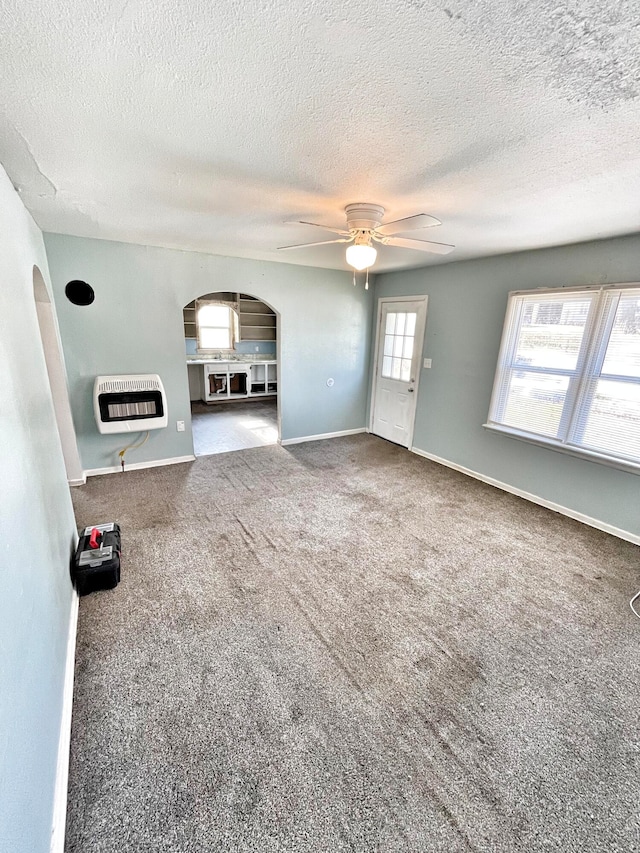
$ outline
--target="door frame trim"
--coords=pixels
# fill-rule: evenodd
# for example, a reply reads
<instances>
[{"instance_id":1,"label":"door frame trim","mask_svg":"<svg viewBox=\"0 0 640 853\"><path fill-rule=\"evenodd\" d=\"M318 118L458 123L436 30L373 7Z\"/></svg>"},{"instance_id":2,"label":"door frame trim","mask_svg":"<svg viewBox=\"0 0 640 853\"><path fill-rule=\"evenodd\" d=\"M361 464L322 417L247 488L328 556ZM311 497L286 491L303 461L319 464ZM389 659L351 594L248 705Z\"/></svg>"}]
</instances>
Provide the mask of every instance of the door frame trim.
<instances>
[{"instance_id":1,"label":"door frame trim","mask_svg":"<svg viewBox=\"0 0 640 853\"><path fill-rule=\"evenodd\" d=\"M412 421L409 433L408 451L412 451L416 415L419 392L419 386L422 369L422 360L424 356L424 346L426 338L426 326L428 306L428 295L418 295L398 296L394 297L388 296L379 298L377 302L376 327L374 352L372 366L372 372L369 419L368 432L375 435L373 431L373 423L376 398L376 386L378 359L379 354L382 308L384 303L413 302L423 302L425 313L420 355L415 381L415 389L416 399Z\"/></svg>"}]
</instances>

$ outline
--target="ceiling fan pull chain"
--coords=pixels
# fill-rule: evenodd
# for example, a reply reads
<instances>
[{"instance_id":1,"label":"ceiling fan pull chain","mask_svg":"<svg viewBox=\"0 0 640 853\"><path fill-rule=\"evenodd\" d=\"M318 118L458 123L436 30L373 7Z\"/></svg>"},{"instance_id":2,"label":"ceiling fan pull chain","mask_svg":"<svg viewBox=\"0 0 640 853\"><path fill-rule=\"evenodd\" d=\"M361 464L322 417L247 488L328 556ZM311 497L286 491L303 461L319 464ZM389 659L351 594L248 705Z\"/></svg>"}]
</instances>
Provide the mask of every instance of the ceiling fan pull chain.
<instances>
[{"instance_id":1,"label":"ceiling fan pull chain","mask_svg":"<svg viewBox=\"0 0 640 853\"><path fill-rule=\"evenodd\" d=\"M356 279L355 268L353 271L353 285L355 288L356 284Z\"/></svg>"},{"instance_id":2,"label":"ceiling fan pull chain","mask_svg":"<svg viewBox=\"0 0 640 853\"><path fill-rule=\"evenodd\" d=\"M365 290L368 290L369 288L369 269L367 266L366 273Z\"/></svg>"}]
</instances>

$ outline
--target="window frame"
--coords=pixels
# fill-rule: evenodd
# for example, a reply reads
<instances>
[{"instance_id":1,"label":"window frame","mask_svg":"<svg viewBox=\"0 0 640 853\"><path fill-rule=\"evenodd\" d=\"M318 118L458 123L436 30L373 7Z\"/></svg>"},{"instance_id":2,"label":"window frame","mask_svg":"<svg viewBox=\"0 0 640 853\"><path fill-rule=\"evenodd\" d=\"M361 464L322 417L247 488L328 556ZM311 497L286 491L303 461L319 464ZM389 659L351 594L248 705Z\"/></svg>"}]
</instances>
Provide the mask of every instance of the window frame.
<instances>
[{"instance_id":1,"label":"window frame","mask_svg":"<svg viewBox=\"0 0 640 853\"><path fill-rule=\"evenodd\" d=\"M530 443L635 473L640 473L640 461L580 444L580 433L584 431L585 420L584 413L588 412L595 396L598 380L626 382L640 387L640 378L602 372L619 303L625 291L640 290L640 281L608 284L513 291L509 292L488 415L484 428ZM500 408L500 401L506 402L503 387L515 365L515 353L522 324L522 315L526 302L521 299L515 308L513 303L520 297L542 298L556 295L560 297L573 293L589 295L591 301L574 369L526 366L526 372L570 377L558 431L558 438L501 423L497 418L504 416L504 407ZM518 310L521 315L514 318L513 313Z\"/></svg>"},{"instance_id":2,"label":"window frame","mask_svg":"<svg viewBox=\"0 0 640 853\"><path fill-rule=\"evenodd\" d=\"M195 312L197 353L226 352L234 352L235 344L239 339L239 315L237 303L221 300L199 299L195 301ZM219 306L228 308L231 312L231 322L229 327L229 333L230 347L205 347L201 345L201 327L207 329L223 329L227 326L212 326L200 323L199 315L201 309L208 306Z\"/></svg>"}]
</instances>

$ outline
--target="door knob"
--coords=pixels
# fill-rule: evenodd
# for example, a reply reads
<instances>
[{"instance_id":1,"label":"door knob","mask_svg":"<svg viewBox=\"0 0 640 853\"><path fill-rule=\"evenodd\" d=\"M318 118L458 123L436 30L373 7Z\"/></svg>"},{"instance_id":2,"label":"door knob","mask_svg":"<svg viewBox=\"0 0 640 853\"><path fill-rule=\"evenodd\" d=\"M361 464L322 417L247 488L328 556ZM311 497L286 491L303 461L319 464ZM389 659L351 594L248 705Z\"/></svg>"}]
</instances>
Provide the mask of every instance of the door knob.
<instances>
[{"instance_id":1,"label":"door knob","mask_svg":"<svg viewBox=\"0 0 640 853\"><path fill-rule=\"evenodd\" d=\"M408 393L413 393L414 391L414 389L413 388L409 388L408 391Z\"/></svg>"}]
</instances>

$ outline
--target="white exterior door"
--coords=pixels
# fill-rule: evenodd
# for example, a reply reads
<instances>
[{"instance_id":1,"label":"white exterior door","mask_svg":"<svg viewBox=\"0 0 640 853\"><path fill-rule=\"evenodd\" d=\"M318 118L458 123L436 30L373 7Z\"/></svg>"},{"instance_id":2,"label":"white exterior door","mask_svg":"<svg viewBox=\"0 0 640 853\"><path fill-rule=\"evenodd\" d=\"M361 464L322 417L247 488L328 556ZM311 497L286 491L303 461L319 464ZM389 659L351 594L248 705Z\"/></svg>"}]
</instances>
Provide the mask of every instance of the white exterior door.
<instances>
[{"instance_id":1,"label":"white exterior door","mask_svg":"<svg viewBox=\"0 0 640 853\"><path fill-rule=\"evenodd\" d=\"M420 363L422 356L427 303L427 297L379 299L376 357L372 405L371 430L374 434L408 448L412 443Z\"/></svg>"}]
</instances>

